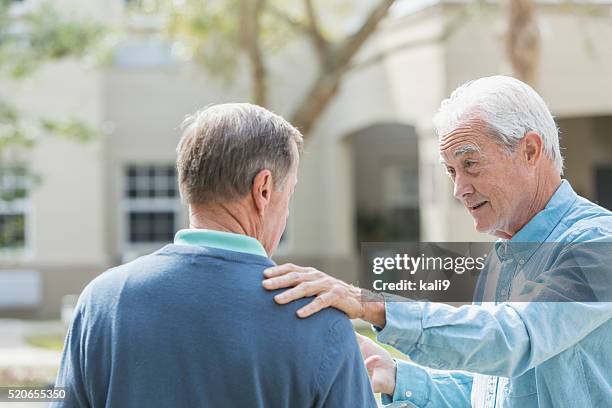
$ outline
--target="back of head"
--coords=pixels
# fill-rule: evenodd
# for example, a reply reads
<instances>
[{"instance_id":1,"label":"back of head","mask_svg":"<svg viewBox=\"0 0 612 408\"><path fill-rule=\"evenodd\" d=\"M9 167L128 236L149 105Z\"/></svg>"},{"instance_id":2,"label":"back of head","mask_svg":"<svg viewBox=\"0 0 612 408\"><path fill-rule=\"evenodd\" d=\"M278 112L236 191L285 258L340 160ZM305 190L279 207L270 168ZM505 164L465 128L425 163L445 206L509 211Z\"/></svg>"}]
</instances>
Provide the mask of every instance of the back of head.
<instances>
[{"instance_id":1,"label":"back of head","mask_svg":"<svg viewBox=\"0 0 612 408\"><path fill-rule=\"evenodd\" d=\"M188 117L183 123L184 132L177 148L177 166L180 190L183 200L191 204L228 201L246 195L250 189L254 176L263 169L270 169L276 190L281 190L294 160L293 143L300 152L303 142L300 132L283 118L261 107L246 103L229 103L209 106Z\"/></svg>"}]
</instances>

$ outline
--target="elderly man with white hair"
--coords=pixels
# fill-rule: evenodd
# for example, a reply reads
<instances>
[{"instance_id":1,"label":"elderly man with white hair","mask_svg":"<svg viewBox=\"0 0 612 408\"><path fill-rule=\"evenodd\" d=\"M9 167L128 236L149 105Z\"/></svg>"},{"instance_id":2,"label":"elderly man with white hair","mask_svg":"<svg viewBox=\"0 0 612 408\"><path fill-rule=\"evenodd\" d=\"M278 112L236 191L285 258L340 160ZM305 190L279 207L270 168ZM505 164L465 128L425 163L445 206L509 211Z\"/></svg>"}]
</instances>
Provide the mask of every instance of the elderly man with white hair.
<instances>
[{"instance_id":1,"label":"elderly man with white hair","mask_svg":"<svg viewBox=\"0 0 612 408\"><path fill-rule=\"evenodd\" d=\"M399 406L434 407L612 407L612 357L610 340L612 336L612 303L608 302L612 273L596 244L612 242L612 213L577 195L567 180L562 180L563 160L560 150L557 126L545 102L532 88L518 80L503 76L492 76L465 83L442 103L434 122L439 138L440 157L454 185L454 195L473 217L476 230L496 236L495 250L478 281L473 304L457 307L439 303L416 301L393 302L390 297L356 288L316 270L288 264L268 269L263 284L268 290L292 287L274 298L282 304L307 296L316 298L296 312L303 319L329 306L344 311L350 318L361 318L372 323L378 332L378 340L393 346L410 357L411 362L394 361L387 352L368 339L359 337L361 349L375 391L383 392L383 401ZM587 281L598 278L601 285L589 287L600 296L578 296L572 283L577 278ZM516 292L527 291L529 301L513 302Z\"/></svg>"}]
</instances>

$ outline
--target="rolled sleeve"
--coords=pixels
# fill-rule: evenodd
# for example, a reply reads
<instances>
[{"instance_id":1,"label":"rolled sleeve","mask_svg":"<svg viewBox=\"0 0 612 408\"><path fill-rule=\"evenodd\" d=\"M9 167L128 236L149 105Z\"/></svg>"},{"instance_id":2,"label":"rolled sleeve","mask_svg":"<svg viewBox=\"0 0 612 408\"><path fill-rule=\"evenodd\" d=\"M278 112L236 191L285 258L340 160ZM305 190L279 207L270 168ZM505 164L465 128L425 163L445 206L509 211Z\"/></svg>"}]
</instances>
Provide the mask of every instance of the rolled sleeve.
<instances>
[{"instance_id":1,"label":"rolled sleeve","mask_svg":"<svg viewBox=\"0 0 612 408\"><path fill-rule=\"evenodd\" d=\"M424 407L429 401L430 377L428 372L423 368L405 361L400 360L396 360L397 368L396 381L395 390L393 396L385 394L381 394L381 400L383 404L389 404L400 401L406 401L417 407Z\"/></svg>"},{"instance_id":2,"label":"rolled sleeve","mask_svg":"<svg viewBox=\"0 0 612 408\"><path fill-rule=\"evenodd\" d=\"M399 349L406 353L413 348L422 334L422 318L423 312L421 303L412 301L397 301L391 300L385 297L385 304L386 324L384 328L373 327L377 335L377 341L390 345Z\"/></svg>"}]
</instances>

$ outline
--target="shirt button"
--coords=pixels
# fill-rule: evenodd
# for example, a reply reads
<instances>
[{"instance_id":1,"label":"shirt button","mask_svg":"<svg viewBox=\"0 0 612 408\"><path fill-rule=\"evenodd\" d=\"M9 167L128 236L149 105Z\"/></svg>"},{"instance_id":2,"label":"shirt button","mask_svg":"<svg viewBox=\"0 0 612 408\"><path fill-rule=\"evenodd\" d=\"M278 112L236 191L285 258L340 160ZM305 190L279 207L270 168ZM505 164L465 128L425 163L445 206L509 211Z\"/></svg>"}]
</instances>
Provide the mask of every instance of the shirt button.
<instances>
[{"instance_id":1,"label":"shirt button","mask_svg":"<svg viewBox=\"0 0 612 408\"><path fill-rule=\"evenodd\" d=\"M412 396L412 392L408 390L408 391L405 392L405 397L410 398Z\"/></svg>"},{"instance_id":2,"label":"shirt button","mask_svg":"<svg viewBox=\"0 0 612 408\"><path fill-rule=\"evenodd\" d=\"M523 265L525 263L524 259L520 259L519 262L519 264Z\"/></svg>"}]
</instances>

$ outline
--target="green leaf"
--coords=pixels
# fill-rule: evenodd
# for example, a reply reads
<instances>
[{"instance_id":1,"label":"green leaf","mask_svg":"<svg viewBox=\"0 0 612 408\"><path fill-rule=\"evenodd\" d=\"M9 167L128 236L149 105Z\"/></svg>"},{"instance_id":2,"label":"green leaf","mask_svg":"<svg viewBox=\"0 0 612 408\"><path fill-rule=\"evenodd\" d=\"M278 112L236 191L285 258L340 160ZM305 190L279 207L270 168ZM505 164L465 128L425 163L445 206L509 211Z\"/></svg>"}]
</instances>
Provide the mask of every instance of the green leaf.
<instances>
[{"instance_id":1,"label":"green leaf","mask_svg":"<svg viewBox=\"0 0 612 408\"><path fill-rule=\"evenodd\" d=\"M99 129L90 125L83 121L75 119L71 119L66 121L61 121L49 119L41 119L40 124L42 129L55 136L75 141L82 142L90 141L101 136L104 133Z\"/></svg>"},{"instance_id":2,"label":"green leaf","mask_svg":"<svg viewBox=\"0 0 612 408\"><path fill-rule=\"evenodd\" d=\"M71 19L58 13L56 9L48 3L44 3L17 21L7 18L5 6L0 6L0 69L17 78L31 74L35 69L46 61L64 58L72 56L81 57L98 45L106 32L105 28L100 24L83 20Z\"/></svg>"},{"instance_id":3,"label":"green leaf","mask_svg":"<svg viewBox=\"0 0 612 408\"><path fill-rule=\"evenodd\" d=\"M0 125L7 124L17 124L18 116L17 109L13 106L0 100Z\"/></svg>"}]
</instances>

